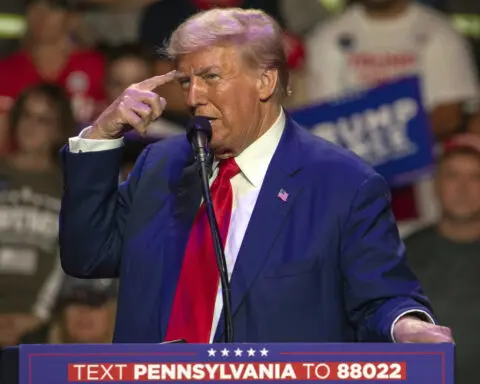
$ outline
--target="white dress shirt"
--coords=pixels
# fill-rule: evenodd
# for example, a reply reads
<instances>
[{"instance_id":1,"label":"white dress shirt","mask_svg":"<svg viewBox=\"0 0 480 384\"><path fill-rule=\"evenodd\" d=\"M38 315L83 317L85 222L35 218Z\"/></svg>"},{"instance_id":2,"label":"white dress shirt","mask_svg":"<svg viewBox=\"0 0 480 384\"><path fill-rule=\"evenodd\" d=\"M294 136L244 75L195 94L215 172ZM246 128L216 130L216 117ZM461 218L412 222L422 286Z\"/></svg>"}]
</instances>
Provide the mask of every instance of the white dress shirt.
<instances>
[{"instance_id":1,"label":"white dress shirt","mask_svg":"<svg viewBox=\"0 0 480 384\"><path fill-rule=\"evenodd\" d=\"M230 224L224 251L229 279L231 278L234 267L247 227L254 208L269 165L275 152L285 127L286 118L282 109L277 119L270 129L254 142L235 158L241 172L231 179L233 202ZM119 148L123 143L123 139L100 140L84 139L87 128L78 135L80 136L69 139L69 148L72 153L101 151ZM212 343L223 306L221 284L219 283L215 305L210 341ZM211 186L218 173L218 161L213 163L213 173L209 181ZM407 313L404 313L396 319L391 328L393 340L393 326L399 318ZM418 309L407 312L418 312ZM429 315L424 314L433 322Z\"/></svg>"}]
</instances>

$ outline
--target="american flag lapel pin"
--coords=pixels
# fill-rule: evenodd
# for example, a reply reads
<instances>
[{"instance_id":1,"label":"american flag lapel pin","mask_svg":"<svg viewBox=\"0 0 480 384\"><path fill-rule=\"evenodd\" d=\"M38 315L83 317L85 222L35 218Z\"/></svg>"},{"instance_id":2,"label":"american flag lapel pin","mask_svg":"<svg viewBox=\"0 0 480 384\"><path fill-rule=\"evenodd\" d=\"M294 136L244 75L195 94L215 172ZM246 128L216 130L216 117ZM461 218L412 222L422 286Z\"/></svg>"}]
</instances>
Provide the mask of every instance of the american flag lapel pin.
<instances>
[{"instance_id":1,"label":"american flag lapel pin","mask_svg":"<svg viewBox=\"0 0 480 384\"><path fill-rule=\"evenodd\" d=\"M283 201L284 202L286 202L288 198L289 194L283 189L280 189L279 193L278 193L277 197Z\"/></svg>"}]
</instances>

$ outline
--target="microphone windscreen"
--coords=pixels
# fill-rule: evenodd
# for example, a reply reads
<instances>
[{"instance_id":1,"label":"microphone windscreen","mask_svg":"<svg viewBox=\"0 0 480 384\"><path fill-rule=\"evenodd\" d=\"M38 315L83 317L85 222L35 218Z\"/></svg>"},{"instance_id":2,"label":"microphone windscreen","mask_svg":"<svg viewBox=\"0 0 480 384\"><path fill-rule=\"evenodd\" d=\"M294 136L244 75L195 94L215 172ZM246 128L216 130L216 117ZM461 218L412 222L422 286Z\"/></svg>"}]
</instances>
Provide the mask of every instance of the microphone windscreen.
<instances>
[{"instance_id":1,"label":"microphone windscreen","mask_svg":"<svg viewBox=\"0 0 480 384\"><path fill-rule=\"evenodd\" d=\"M195 137L198 132L202 132L206 137L209 142L212 136L212 129L211 124L208 118L203 116L195 116L190 122L187 128L187 137L190 142Z\"/></svg>"}]
</instances>

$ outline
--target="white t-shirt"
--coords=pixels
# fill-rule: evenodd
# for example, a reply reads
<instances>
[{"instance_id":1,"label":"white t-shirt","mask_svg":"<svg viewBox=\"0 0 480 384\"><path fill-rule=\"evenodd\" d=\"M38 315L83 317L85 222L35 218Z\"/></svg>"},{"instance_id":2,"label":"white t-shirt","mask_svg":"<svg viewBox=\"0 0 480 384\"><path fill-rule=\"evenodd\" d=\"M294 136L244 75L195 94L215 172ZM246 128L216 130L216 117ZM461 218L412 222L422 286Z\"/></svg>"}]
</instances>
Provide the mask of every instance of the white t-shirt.
<instances>
[{"instance_id":1,"label":"white t-shirt","mask_svg":"<svg viewBox=\"0 0 480 384\"><path fill-rule=\"evenodd\" d=\"M371 87L404 75L418 74L422 81L424 104L428 110L442 103L467 100L478 97L479 88L475 66L469 46L465 39L453 29L447 18L435 10L420 4L413 3L404 14L395 19L379 20L368 17L361 5L352 5L344 14L317 28L308 39L308 53L309 93L312 100L326 100L338 97L355 90Z\"/></svg>"}]
</instances>

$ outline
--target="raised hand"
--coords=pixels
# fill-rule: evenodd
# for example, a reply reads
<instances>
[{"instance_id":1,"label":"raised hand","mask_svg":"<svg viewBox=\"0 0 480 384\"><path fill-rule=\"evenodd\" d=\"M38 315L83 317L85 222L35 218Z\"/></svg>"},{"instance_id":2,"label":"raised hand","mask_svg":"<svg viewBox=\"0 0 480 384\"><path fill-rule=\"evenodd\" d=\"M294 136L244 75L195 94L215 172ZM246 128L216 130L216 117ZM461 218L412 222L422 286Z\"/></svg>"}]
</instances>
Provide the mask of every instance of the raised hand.
<instances>
[{"instance_id":1,"label":"raised hand","mask_svg":"<svg viewBox=\"0 0 480 384\"><path fill-rule=\"evenodd\" d=\"M113 103L108 106L92 125L85 137L88 139L112 139L121 137L128 130L135 129L139 134L144 135L151 122L161 116L166 106L166 100L160 97L153 91L158 87L167 83L175 79L175 70L160 76L155 76L138 83L129 86Z\"/></svg>"}]
</instances>

